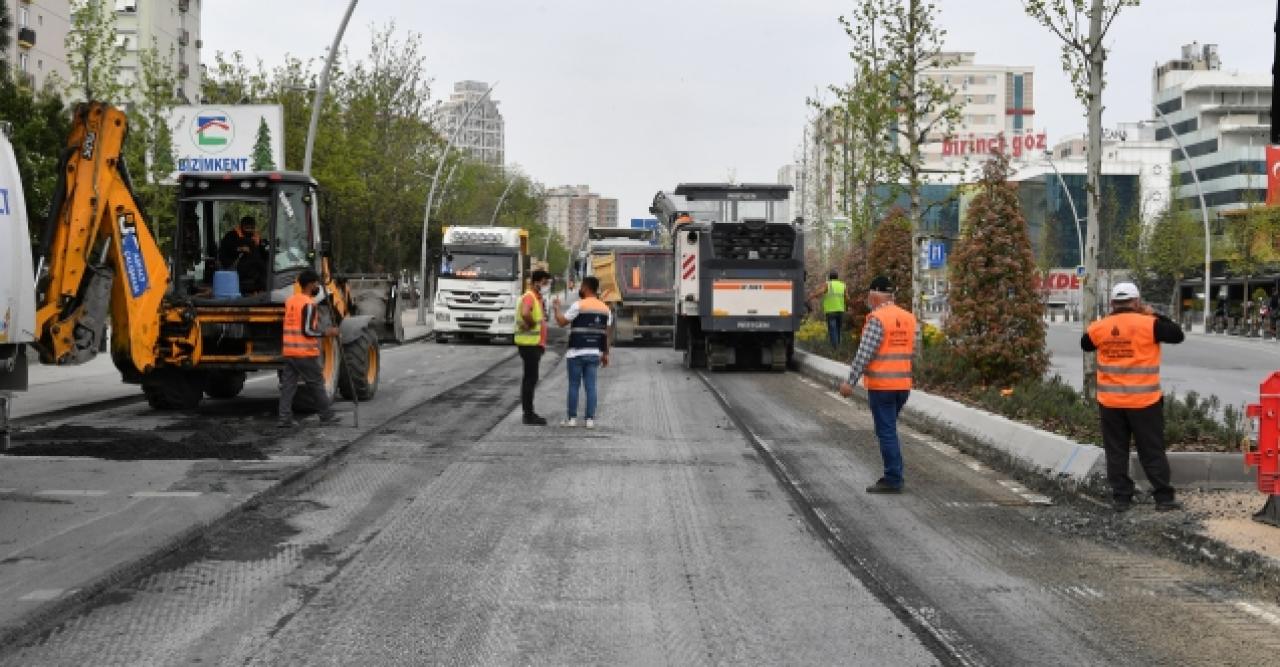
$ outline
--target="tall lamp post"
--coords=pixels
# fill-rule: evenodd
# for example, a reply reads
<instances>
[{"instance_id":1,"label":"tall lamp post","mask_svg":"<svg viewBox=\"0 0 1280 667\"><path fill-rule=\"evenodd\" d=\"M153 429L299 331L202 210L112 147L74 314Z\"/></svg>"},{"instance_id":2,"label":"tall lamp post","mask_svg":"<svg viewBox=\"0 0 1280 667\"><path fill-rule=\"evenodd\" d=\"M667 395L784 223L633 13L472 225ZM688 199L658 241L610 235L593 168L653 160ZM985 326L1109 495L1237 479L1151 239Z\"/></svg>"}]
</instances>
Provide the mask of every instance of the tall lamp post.
<instances>
[{"instance_id":1,"label":"tall lamp post","mask_svg":"<svg viewBox=\"0 0 1280 667\"><path fill-rule=\"evenodd\" d=\"M1078 245L1078 259L1083 264L1084 252L1084 247L1080 222L1081 218L1075 205L1074 200L1065 182L1065 180L1053 161L1050 153L1046 152L1045 157L1047 162L1054 172L1068 202L1075 225Z\"/></svg>"},{"instance_id":2,"label":"tall lamp post","mask_svg":"<svg viewBox=\"0 0 1280 667\"><path fill-rule=\"evenodd\" d=\"M350 0L330 48L325 66L321 73L314 99L304 151L303 172L310 176L315 137L317 131L318 121L324 97L327 91L330 73L340 43L358 0Z\"/></svg>"},{"instance_id":3,"label":"tall lamp post","mask_svg":"<svg viewBox=\"0 0 1280 667\"><path fill-rule=\"evenodd\" d=\"M422 290L418 305L416 323L421 326L426 324L426 308L427 300L432 297L427 288L428 244L429 222L433 202L442 169L449 153L471 114L487 100L497 82L494 82L474 104L468 106L458 124L450 134L448 141L438 160L426 203L424 213L424 219L421 240L421 251L419 279Z\"/></svg>"},{"instance_id":4,"label":"tall lamp post","mask_svg":"<svg viewBox=\"0 0 1280 667\"><path fill-rule=\"evenodd\" d=\"M490 227L494 226L500 209L511 189L516 182L516 178L510 178L496 205L489 224Z\"/></svg>"},{"instance_id":5,"label":"tall lamp post","mask_svg":"<svg viewBox=\"0 0 1280 667\"><path fill-rule=\"evenodd\" d=\"M1158 106L1152 105L1159 119L1169 131L1183 157L1187 164L1197 190L1204 230L1204 286L1205 296L1203 305L1204 309L1204 321L1205 333L1209 333L1211 329L1210 318L1212 295L1211 290L1211 233L1207 209L1203 191L1197 172L1180 138Z\"/></svg>"}]
</instances>

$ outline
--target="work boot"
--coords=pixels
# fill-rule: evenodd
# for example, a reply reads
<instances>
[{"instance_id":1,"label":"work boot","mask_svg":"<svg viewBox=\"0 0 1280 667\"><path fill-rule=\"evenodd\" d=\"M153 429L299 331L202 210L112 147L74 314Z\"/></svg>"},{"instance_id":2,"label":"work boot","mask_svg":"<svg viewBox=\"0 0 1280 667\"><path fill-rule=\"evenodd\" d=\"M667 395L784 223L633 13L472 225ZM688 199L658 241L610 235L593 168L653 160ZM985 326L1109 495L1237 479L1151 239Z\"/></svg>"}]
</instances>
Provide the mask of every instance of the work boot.
<instances>
[{"instance_id":1,"label":"work boot","mask_svg":"<svg viewBox=\"0 0 1280 667\"><path fill-rule=\"evenodd\" d=\"M300 426L299 422L292 418L278 420L277 424L277 428L282 429L291 429Z\"/></svg>"},{"instance_id":2,"label":"work boot","mask_svg":"<svg viewBox=\"0 0 1280 667\"><path fill-rule=\"evenodd\" d=\"M867 493L878 494L898 494L902 493L902 487L892 485L882 478L874 484L865 489Z\"/></svg>"},{"instance_id":3,"label":"work boot","mask_svg":"<svg viewBox=\"0 0 1280 667\"><path fill-rule=\"evenodd\" d=\"M560 422L559 426L567 428L572 428L577 426L577 419L574 417L566 417Z\"/></svg>"},{"instance_id":4,"label":"work boot","mask_svg":"<svg viewBox=\"0 0 1280 667\"><path fill-rule=\"evenodd\" d=\"M1174 511L1183 509L1183 505L1179 502L1173 499L1166 500L1157 500L1155 503L1155 510L1163 512Z\"/></svg>"},{"instance_id":5,"label":"work boot","mask_svg":"<svg viewBox=\"0 0 1280 667\"><path fill-rule=\"evenodd\" d=\"M1132 499L1128 498L1114 498L1112 501L1112 509L1117 513L1123 513L1132 509L1133 505Z\"/></svg>"},{"instance_id":6,"label":"work boot","mask_svg":"<svg viewBox=\"0 0 1280 667\"><path fill-rule=\"evenodd\" d=\"M337 414L331 413L327 415L320 415L319 420L320 424L325 425L333 424L339 422L341 419Z\"/></svg>"},{"instance_id":7,"label":"work boot","mask_svg":"<svg viewBox=\"0 0 1280 667\"><path fill-rule=\"evenodd\" d=\"M528 425L533 425L544 426L548 424L547 420L543 417L533 413L523 415L523 424Z\"/></svg>"}]
</instances>

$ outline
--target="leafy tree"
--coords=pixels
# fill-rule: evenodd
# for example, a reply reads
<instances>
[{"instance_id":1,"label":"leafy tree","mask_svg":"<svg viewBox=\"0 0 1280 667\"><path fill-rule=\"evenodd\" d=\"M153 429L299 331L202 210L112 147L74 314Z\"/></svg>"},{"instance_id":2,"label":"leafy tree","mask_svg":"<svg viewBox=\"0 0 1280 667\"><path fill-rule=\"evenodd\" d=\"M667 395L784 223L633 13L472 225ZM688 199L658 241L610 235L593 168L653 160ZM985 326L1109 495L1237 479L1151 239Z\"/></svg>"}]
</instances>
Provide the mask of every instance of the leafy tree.
<instances>
[{"instance_id":1,"label":"leafy tree","mask_svg":"<svg viewBox=\"0 0 1280 667\"><path fill-rule=\"evenodd\" d=\"M968 208L960 238L951 259L950 297L953 311L946 324L947 338L954 346L956 353L970 365L986 384L1008 387L1022 381L1040 379L1048 365L1041 301L1034 282L1035 267L1026 224L1014 186L1008 182L1010 172L1007 155L997 154L985 163L977 194Z\"/></svg>"},{"instance_id":2,"label":"leafy tree","mask_svg":"<svg viewBox=\"0 0 1280 667\"><path fill-rule=\"evenodd\" d=\"M128 109L129 131L123 151L125 163L132 177L135 198L146 216L153 232L162 244L168 244L176 224L176 186L167 182L176 170L176 160L172 132L168 124L170 112L177 101L175 93L177 87L171 58L161 55L154 44L151 48L140 51L138 77Z\"/></svg>"},{"instance_id":3,"label":"leafy tree","mask_svg":"<svg viewBox=\"0 0 1280 667\"><path fill-rule=\"evenodd\" d=\"M915 293L911 282L914 260L911 224L902 208L893 208L873 233L868 255L868 280L877 275L886 275L895 287L895 300L904 307L910 308Z\"/></svg>"},{"instance_id":4,"label":"leafy tree","mask_svg":"<svg viewBox=\"0 0 1280 667\"><path fill-rule=\"evenodd\" d=\"M1226 234L1230 253L1227 259L1228 268L1234 273L1244 278L1244 287L1243 294L1250 295L1250 279L1260 274L1277 259L1276 241L1280 236L1280 210L1270 207L1250 205L1226 224Z\"/></svg>"},{"instance_id":5,"label":"leafy tree","mask_svg":"<svg viewBox=\"0 0 1280 667\"><path fill-rule=\"evenodd\" d=\"M887 182L904 182L908 196L907 212L913 239L919 236L924 210L922 191L928 177L924 170L923 146L951 133L959 120L963 104L953 88L923 74L926 69L945 68L955 63L943 56L946 31L939 26L939 5L931 0L863 0L875 18L871 27L883 41L883 52L875 56L872 64L879 67L867 85L886 87L891 96L891 109L897 114L887 129L893 138L891 155L895 164ZM911 281L913 297L920 294L919 263L912 261ZM915 304L903 299L902 304Z\"/></svg>"},{"instance_id":6,"label":"leafy tree","mask_svg":"<svg viewBox=\"0 0 1280 667\"><path fill-rule=\"evenodd\" d=\"M1182 280L1195 271L1202 259L1201 248L1195 241L1202 238L1201 224L1182 206L1176 203L1160 213L1149 229L1138 221L1130 225L1120 252L1124 265L1146 299L1153 303L1168 302L1171 313L1179 313L1183 310L1178 302L1179 286Z\"/></svg>"},{"instance_id":7,"label":"leafy tree","mask_svg":"<svg viewBox=\"0 0 1280 667\"><path fill-rule=\"evenodd\" d=\"M114 12L105 0L75 0L71 7L71 24L65 40L67 55L73 81L68 83L67 95L73 100L94 100L116 103L121 102L126 88L119 79L118 72L122 51L117 45L116 20Z\"/></svg>"},{"instance_id":8,"label":"leafy tree","mask_svg":"<svg viewBox=\"0 0 1280 667\"><path fill-rule=\"evenodd\" d=\"M8 66L8 52L11 45L11 41L10 32L13 28L13 23L8 6L7 0L0 0L0 66L3 70L0 75L5 77L9 76Z\"/></svg>"},{"instance_id":9,"label":"leafy tree","mask_svg":"<svg viewBox=\"0 0 1280 667\"><path fill-rule=\"evenodd\" d=\"M1023 0L1024 12L1050 31L1061 41L1061 65L1071 81L1077 98L1085 105L1088 122L1087 174L1087 235L1083 262L1086 274L1083 286L1082 305L1086 318L1093 319L1098 309L1098 256L1099 214L1101 206L1101 151L1104 74L1108 52L1103 42L1113 22L1125 7L1137 7L1141 0ZM1082 357L1085 394L1094 395L1095 356L1086 354Z\"/></svg>"},{"instance_id":10,"label":"leafy tree","mask_svg":"<svg viewBox=\"0 0 1280 667\"><path fill-rule=\"evenodd\" d=\"M12 125L10 140L13 146L18 169L22 176L27 212L33 239L41 238L52 198L58 170L58 159L65 149L65 142L70 130L70 117L61 100L48 92L35 92L17 84L10 76L0 76L0 116Z\"/></svg>"},{"instance_id":11,"label":"leafy tree","mask_svg":"<svg viewBox=\"0 0 1280 667\"><path fill-rule=\"evenodd\" d=\"M255 143L252 150L252 163L251 170L256 171L272 171L276 169L271 150L271 137L270 130L264 118L260 118L260 122L257 132Z\"/></svg>"}]
</instances>

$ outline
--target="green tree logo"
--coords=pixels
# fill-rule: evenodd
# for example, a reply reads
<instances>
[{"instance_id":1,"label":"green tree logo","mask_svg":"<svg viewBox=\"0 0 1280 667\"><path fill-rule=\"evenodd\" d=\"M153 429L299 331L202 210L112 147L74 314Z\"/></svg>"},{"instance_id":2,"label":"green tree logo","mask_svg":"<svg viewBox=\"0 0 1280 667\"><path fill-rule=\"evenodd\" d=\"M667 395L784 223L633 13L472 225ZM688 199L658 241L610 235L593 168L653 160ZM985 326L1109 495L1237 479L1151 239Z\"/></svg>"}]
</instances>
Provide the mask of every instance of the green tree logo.
<instances>
[{"instance_id":1,"label":"green tree logo","mask_svg":"<svg viewBox=\"0 0 1280 667\"><path fill-rule=\"evenodd\" d=\"M251 167L253 171L271 171L277 168L272 157L271 144L271 134L270 129L264 117L260 117L260 123L257 130L256 139L251 153L252 163Z\"/></svg>"}]
</instances>

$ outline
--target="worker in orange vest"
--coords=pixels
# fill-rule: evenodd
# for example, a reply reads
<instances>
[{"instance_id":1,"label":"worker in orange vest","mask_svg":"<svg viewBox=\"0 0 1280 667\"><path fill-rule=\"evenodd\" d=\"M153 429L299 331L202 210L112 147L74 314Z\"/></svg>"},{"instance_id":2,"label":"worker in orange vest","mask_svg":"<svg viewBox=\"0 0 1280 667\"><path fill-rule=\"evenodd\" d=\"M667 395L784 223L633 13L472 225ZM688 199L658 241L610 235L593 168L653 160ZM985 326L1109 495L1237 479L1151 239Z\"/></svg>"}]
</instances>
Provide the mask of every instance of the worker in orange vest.
<instances>
[{"instance_id":1,"label":"worker in orange vest","mask_svg":"<svg viewBox=\"0 0 1280 667\"><path fill-rule=\"evenodd\" d=\"M861 377L867 390L868 402L881 452L884 468L883 476L865 490L869 493L901 493L904 481L900 440L897 431L897 418L908 399L912 385L912 367L917 321L914 315L893 302L891 281L886 276L877 276L870 283L867 304L870 311L863 329L857 353L852 363L848 379L838 388L842 396L849 397Z\"/></svg>"},{"instance_id":2,"label":"worker in orange vest","mask_svg":"<svg viewBox=\"0 0 1280 667\"><path fill-rule=\"evenodd\" d=\"M319 328L319 313L314 300L320 289L319 275L313 270L308 269L301 272L297 278L298 290L286 300L283 327L283 351L284 365L280 372L279 428L291 428L299 425L292 415L292 405L299 381L306 385L306 390L313 392L314 403L318 408L320 422L326 424L339 420L331 407L329 397L326 391L321 360L321 338L338 336L338 327Z\"/></svg>"},{"instance_id":3,"label":"worker in orange vest","mask_svg":"<svg viewBox=\"0 0 1280 667\"><path fill-rule=\"evenodd\" d=\"M1165 448L1163 403L1160 382L1161 343L1179 344L1186 336L1175 322L1143 303L1137 286L1129 281L1114 285L1111 296L1111 314L1092 323L1081 337L1081 349L1097 353L1096 396L1099 406L1108 482L1111 488L1114 509L1120 513L1133 507L1134 483L1129 474L1129 449L1131 436L1135 443L1139 460L1151 486L1156 509L1163 511L1180 509L1171 482L1171 472Z\"/></svg>"}]
</instances>

